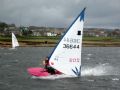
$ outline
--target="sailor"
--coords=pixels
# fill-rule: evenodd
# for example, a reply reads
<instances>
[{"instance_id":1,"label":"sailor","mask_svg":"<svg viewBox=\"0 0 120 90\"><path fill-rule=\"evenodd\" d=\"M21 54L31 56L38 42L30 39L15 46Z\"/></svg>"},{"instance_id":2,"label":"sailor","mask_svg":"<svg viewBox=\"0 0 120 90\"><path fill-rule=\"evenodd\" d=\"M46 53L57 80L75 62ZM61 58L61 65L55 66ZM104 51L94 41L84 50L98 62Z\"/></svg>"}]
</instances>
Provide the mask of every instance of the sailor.
<instances>
[{"instance_id":1,"label":"sailor","mask_svg":"<svg viewBox=\"0 0 120 90\"><path fill-rule=\"evenodd\" d=\"M47 71L47 72L51 74L55 74L55 69L50 66L49 63L49 57L46 57L44 61L43 62L44 67Z\"/></svg>"}]
</instances>

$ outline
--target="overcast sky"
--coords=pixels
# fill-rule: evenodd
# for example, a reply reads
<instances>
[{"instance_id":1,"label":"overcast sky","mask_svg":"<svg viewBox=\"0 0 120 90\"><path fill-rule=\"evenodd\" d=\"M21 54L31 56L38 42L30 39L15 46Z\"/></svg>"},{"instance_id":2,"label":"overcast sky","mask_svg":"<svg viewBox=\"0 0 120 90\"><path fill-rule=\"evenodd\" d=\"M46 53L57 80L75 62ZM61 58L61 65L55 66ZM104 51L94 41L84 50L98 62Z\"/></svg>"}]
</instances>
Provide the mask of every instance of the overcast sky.
<instances>
[{"instance_id":1,"label":"overcast sky","mask_svg":"<svg viewBox=\"0 0 120 90\"><path fill-rule=\"evenodd\" d=\"M42 26L59 27L63 27L67 28L78 15L83 8L86 7L87 7L85 15L85 27L95 27L116 28L120 28L120 0L0 0L0 20L1 22L5 22L9 24L13 23L17 25L18 26L22 25L27 26L33 26L31 25L38 26Z\"/></svg>"}]
</instances>

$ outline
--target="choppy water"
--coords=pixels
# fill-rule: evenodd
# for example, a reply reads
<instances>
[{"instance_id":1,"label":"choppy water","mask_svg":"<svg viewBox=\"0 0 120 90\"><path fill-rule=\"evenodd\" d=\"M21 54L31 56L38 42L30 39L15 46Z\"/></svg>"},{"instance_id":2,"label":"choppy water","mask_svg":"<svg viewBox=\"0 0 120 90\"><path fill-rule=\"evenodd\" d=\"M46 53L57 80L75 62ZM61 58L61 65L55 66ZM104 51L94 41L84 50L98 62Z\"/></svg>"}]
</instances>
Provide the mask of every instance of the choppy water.
<instances>
[{"instance_id":1,"label":"choppy water","mask_svg":"<svg viewBox=\"0 0 120 90\"><path fill-rule=\"evenodd\" d=\"M19 48L16 50L12 50L5 48L0 48L0 90L120 90L120 47L84 47L82 51L82 74L81 78L67 78L51 80L43 79L31 78L26 71L28 67L32 67L41 66L42 68L42 58L43 58L49 54L52 50L52 48L46 47L21 47L23 48Z\"/></svg>"}]
</instances>

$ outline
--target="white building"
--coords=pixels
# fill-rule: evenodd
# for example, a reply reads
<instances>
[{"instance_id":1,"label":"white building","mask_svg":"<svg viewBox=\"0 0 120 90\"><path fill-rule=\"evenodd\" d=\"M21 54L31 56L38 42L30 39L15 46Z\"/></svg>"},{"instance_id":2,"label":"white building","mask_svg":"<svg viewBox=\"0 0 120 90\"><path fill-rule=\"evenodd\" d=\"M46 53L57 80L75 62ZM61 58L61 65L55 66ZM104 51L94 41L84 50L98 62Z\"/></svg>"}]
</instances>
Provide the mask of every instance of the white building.
<instances>
[{"instance_id":1,"label":"white building","mask_svg":"<svg viewBox=\"0 0 120 90\"><path fill-rule=\"evenodd\" d=\"M57 36L57 34L53 32L47 32L47 36Z\"/></svg>"}]
</instances>

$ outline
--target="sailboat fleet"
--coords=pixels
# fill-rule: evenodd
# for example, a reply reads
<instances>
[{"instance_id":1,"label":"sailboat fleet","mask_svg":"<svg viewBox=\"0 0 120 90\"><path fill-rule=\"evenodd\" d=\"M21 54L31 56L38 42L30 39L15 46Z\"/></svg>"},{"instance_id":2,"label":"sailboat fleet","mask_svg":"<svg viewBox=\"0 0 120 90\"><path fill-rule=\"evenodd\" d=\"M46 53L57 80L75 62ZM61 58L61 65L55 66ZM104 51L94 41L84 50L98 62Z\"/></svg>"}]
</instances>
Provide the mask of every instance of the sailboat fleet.
<instances>
[{"instance_id":1,"label":"sailboat fleet","mask_svg":"<svg viewBox=\"0 0 120 90\"><path fill-rule=\"evenodd\" d=\"M59 71L63 74L72 76L77 77L79 77L81 74L81 56L82 44L83 28L84 23L84 19L85 7L82 11L70 26L57 45L54 49L50 56L49 61L50 66ZM33 76L40 77L44 77L44 76L46 77L50 75L47 71L44 70L44 68L38 67L31 67L29 68L28 69L28 73Z\"/></svg>"}]
</instances>

